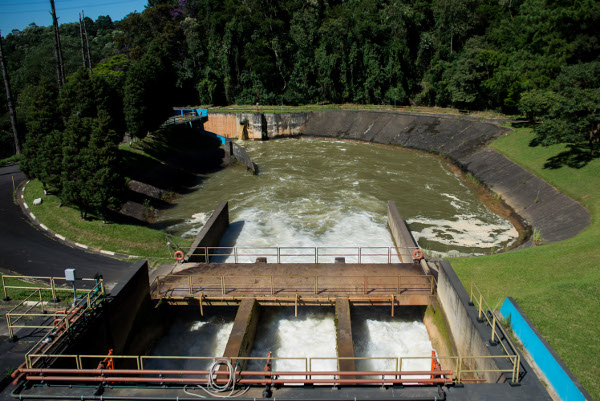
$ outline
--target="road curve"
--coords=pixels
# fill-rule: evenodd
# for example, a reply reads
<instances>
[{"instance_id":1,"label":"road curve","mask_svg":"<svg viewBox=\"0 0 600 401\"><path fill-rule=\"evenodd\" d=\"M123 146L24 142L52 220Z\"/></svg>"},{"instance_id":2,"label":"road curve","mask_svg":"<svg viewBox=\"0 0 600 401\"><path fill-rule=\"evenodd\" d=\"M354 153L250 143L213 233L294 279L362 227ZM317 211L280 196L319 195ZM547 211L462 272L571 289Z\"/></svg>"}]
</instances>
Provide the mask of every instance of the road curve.
<instances>
[{"instance_id":1,"label":"road curve","mask_svg":"<svg viewBox=\"0 0 600 401\"><path fill-rule=\"evenodd\" d=\"M102 274L109 285L118 281L125 274L130 263L91 253L75 248L70 247L50 237L44 232L34 226L23 214L19 206L13 202L13 177L16 184L24 180L25 176L16 165L0 168L0 270L9 271L24 275L64 277L64 269L69 268L76 268L80 277L92 277L97 273Z\"/></svg>"}]
</instances>

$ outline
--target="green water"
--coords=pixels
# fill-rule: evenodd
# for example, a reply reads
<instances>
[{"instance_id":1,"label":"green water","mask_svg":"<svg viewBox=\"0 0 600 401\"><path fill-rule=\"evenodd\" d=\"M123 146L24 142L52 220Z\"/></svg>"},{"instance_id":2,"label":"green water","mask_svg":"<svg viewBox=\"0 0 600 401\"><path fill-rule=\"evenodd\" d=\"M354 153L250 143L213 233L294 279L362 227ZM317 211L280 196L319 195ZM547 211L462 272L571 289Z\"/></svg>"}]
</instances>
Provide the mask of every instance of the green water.
<instances>
[{"instance_id":1,"label":"green water","mask_svg":"<svg viewBox=\"0 0 600 401\"><path fill-rule=\"evenodd\" d=\"M436 254L467 255L484 254L499 250L516 240L518 233L508 221L490 212L464 184L437 159L428 155L369 144L311 139L283 139L264 142L241 142L259 168L261 173L255 177L239 165L232 166L209 176L191 193L178 200L174 207L162 212L159 221L168 226L167 231L184 236L195 236L221 200L229 200L231 228L222 242L223 246L394 246L386 226L388 200L394 200L420 246Z\"/></svg>"}]
</instances>

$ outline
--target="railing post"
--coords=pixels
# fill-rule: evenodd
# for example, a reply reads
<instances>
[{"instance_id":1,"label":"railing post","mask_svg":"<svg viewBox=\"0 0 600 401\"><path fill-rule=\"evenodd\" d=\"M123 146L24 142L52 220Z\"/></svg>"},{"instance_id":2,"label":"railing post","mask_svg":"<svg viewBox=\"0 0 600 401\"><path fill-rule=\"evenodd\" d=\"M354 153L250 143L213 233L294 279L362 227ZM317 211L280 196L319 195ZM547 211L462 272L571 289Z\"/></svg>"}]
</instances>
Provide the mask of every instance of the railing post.
<instances>
[{"instance_id":1,"label":"railing post","mask_svg":"<svg viewBox=\"0 0 600 401\"><path fill-rule=\"evenodd\" d=\"M4 301L8 301L10 299L7 294L7 290L5 280L4 275L2 275L2 282L4 293Z\"/></svg>"},{"instance_id":2,"label":"railing post","mask_svg":"<svg viewBox=\"0 0 600 401\"><path fill-rule=\"evenodd\" d=\"M273 297L274 293L274 288L273 277L271 274L270 278L271 290L271 294Z\"/></svg>"},{"instance_id":3,"label":"railing post","mask_svg":"<svg viewBox=\"0 0 600 401\"><path fill-rule=\"evenodd\" d=\"M395 300L395 295L393 294L391 294L391 316L394 317Z\"/></svg>"},{"instance_id":4,"label":"railing post","mask_svg":"<svg viewBox=\"0 0 600 401\"><path fill-rule=\"evenodd\" d=\"M193 275L188 275L188 281L189 293L190 295L193 294L192 276Z\"/></svg>"},{"instance_id":5,"label":"railing post","mask_svg":"<svg viewBox=\"0 0 600 401\"><path fill-rule=\"evenodd\" d=\"M205 257L205 263L209 263L209 254L208 247L204 247Z\"/></svg>"},{"instance_id":6,"label":"railing post","mask_svg":"<svg viewBox=\"0 0 600 401\"><path fill-rule=\"evenodd\" d=\"M400 277L398 274L397 279L397 293L400 294Z\"/></svg>"},{"instance_id":7,"label":"railing post","mask_svg":"<svg viewBox=\"0 0 600 401\"><path fill-rule=\"evenodd\" d=\"M318 262L318 260L317 247L314 248L315 256L315 264L319 263Z\"/></svg>"},{"instance_id":8,"label":"railing post","mask_svg":"<svg viewBox=\"0 0 600 401\"><path fill-rule=\"evenodd\" d=\"M14 335L10 319L10 315L8 314L6 314L7 325L9 330L9 338L12 339L14 338Z\"/></svg>"},{"instance_id":9,"label":"railing post","mask_svg":"<svg viewBox=\"0 0 600 401\"><path fill-rule=\"evenodd\" d=\"M235 247L233 248L234 252L234 261L237 265L238 261L238 256L237 247Z\"/></svg>"},{"instance_id":10,"label":"railing post","mask_svg":"<svg viewBox=\"0 0 600 401\"><path fill-rule=\"evenodd\" d=\"M203 293L201 292L200 294L199 303L201 316L205 316L203 314Z\"/></svg>"},{"instance_id":11,"label":"railing post","mask_svg":"<svg viewBox=\"0 0 600 401\"><path fill-rule=\"evenodd\" d=\"M471 304L473 304L473 281L472 280L470 284L470 288L469 299Z\"/></svg>"},{"instance_id":12,"label":"railing post","mask_svg":"<svg viewBox=\"0 0 600 401\"><path fill-rule=\"evenodd\" d=\"M358 252L358 264L362 264L362 247L359 247Z\"/></svg>"},{"instance_id":13,"label":"railing post","mask_svg":"<svg viewBox=\"0 0 600 401\"><path fill-rule=\"evenodd\" d=\"M484 320L482 318L482 302L483 302L482 298L483 298L481 293L479 298L478 313L478 320L480 321Z\"/></svg>"},{"instance_id":14,"label":"railing post","mask_svg":"<svg viewBox=\"0 0 600 401\"><path fill-rule=\"evenodd\" d=\"M221 276L221 281L222 295L225 295L225 276Z\"/></svg>"},{"instance_id":15,"label":"railing post","mask_svg":"<svg viewBox=\"0 0 600 401\"><path fill-rule=\"evenodd\" d=\"M51 298L53 301L57 301L55 286L54 278L51 278Z\"/></svg>"},{"instance_id":16,"label":"railing post","mask_svg":"<svg viewBox=\"0 0 600 401\"><path fill-rule=\"evenodd\" d=\"M388 259L387 263L390 264L391 264L391 247L388 247Z\"/></svg>"},{"instance_id":17,"label":"railing post","mask_svg":"<svg viewBox=\"0 0 600 401\"><path fill-rule=\"evenodd\" d=\"M457 370L457 384L461 384L462 363L462 357L460 356L458 357Z\"/></svg>"},{"instance_id":18,"label":"railing post","mask_svg":"<svg viewBox=\"0 0 600 401\"><path fill-rule=\"evenodd\" d=\"M277 263L280 264L281 262L281 251L280 247L277 247Z\"/></svg>"},{"instance_id":19,"label":"railing post","mask_svg":"<svg viewBox=\"0 0 600 401\"><path fill-rule=\"evenodd\" d=\"M495 332L496 320L496 316L493 312L492 315L493 316L492 323L492 334L490 343L493 344L495 343Z\"/></svg>"},{"instance_id":20,"label":"railing post","mask_svg":"<svg viewBox=\"0 0 600 401\"><path fill-rule=\"evenodd\" d=\"M101 291L101 293L103 297L106 295L105 292L104 282L102 278L100 281Z\"/></svg>"},{"instance_id":21,"label":"railing post","mask_svg":"<svg viewBox=\"0 0 600 401\"><path fill-rule=\"evenodd\" d=\"M367 291L367 277L365 276L363 276L363 295L366 295Z\"/></svg>"},{"instance_id":22,"label":"railing post","mask_svg":"<svg viewBox=\"0 0 600 401\"><path fill-rule=\"evenodd\" d=\"M160 276L157 276L156 280L157 284L157 294L159 295L161 294L160 287L161 285L160 280Z\"/></svg>"},{"instance_id":23,"label":"railing post","mask_svg":"<svg viewBox=\"0 0 600 401\"><path fill-rule=\"evenodd\" d=\"M315 276L315 288L314 293L315 291L315 296L318 295L318 276Z\"/></svg>"}]
</instances>

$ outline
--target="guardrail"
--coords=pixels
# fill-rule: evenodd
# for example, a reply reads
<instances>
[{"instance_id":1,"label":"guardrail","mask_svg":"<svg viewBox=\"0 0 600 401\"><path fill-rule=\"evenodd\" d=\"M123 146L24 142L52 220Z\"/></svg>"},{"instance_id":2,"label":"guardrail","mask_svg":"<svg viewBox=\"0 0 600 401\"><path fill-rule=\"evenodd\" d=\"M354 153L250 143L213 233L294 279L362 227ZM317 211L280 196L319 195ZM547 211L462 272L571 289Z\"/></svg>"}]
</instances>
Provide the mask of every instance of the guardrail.
<instances>
[{"instance_id":1,"label":"guardrail","mask_svg":"<svg viewBox=\"0 0 600 401\"><path fill-rule=\"evenodd\" d=\"M337 292L370 294L376 292L386 292L395 291L399 293L412 290L426 292L433 295L435 288L433 275L412 275L378 276L374 277L357 275L335 276L317 275L313 276L301 275L260 275L246 276L204 275L158 275L151 285L152 293L156 295L182 293L192 296L197 293L204 295L215 293L223 295L233 291L241 293L265 293L272 296L283 293L314 293L314 295ZM282 285L276 281L284 281ZM163 286L167 287L163 292Z\"/></svg>"},{"instance_id":2,"label":"guardrail","mask_svg":"<svg viewBox=\"0 0 600 401\"><path fill-rule=\"evenodd\" d=\"M465 362L476 359L505 359L517 363L511 356L428 356L398 357L394 356L382 357L268 357L248 357L228 358L234 366L239 362L260 361L298 361L299 367L295 369L288 369L284 371L262 371L240 370L238 376L256 376L273 378L277 376L304 376L304 381L294 381L294 379L282 379L283 383L305 383L315 376L329 376L319 382L328 384L338 383L342 376L378 376L382 379L370 379L369 383L378 384L413 383L432 384L435 375L446 380L444 382L458 384L466 382L480 383L484 380L465 377L488 372L495 372L500 374L511 373L513 382L518 380L516 369L507 369L487 370L462 368ZM215 361L223 357L180 356L115 355L69 355L40 353L42 354L27 354L25 367L21 373L45 375L43 379L52 378L48 375L71 375L64 378L66 382L72 375L89 374L96 374L105 378L110 383L112 377L134 375L128 379L132 382L141 381L148 383L148 379L138 379L144 376L160 376L156 383L180 383L184 377L193 382L199 382L203 379L188 379L192 376L208 375L210 371L201 369L165 369L147 368L152 362L174 360L180 362L197 362L199 367L205 362ZM366 362L387 360L389 368L376 370L356 371L340 371L340 360L349 360ZM429 364L434 360L452 364L457 368L453 370L424 370L418 371L402 370L409 362L425 361ZM33 369L33 360L47 359L49 363L58 358L62 359L60 369L44 368ZM336 360L336 370L312 369L316 364L325 360ZM97 369L98 363L113 358L114 369ZM119 368L119 364L127 368ZM33 378L28 376L28 381ZM418 376L414 378L405 377Z\"/></svg>"},{"instance_id":3,"label":"guardrail","mask_svg":"<svg viewBox=\"0 0 600 401\"><path fill-rule=\"evenodd\" d=\"M4 300L6 301L11 299L8 293L8 289L21 289L32 290L49 291L51 294L51 299L56 302L57 298L57 292L73 292L73 288L57 286L57 282L67 282L66 278L62 277L27 276L23 275L2 275L1 279L4 291ZM6 279L10 279L10 278L19 280L48 281L48 286L37 285L26 286L20 285L11 285L7 284ZM96 282L96 279L86 278L82 278L77 281L90 282ZM87 292L91 289L80 288L82 289L76 289L76 292ZM102 292L104 293L103 279L98 279L102 287Z\"/></svg>"},{"instance_id":4,"label":"guardrail","mask_svg":"<svg viewBox=\"0 0 600 401\"><path fill-rule=\"evenodd\" d=\"M396 247L199 247L194 251L194 255L203 256L205 261L215 263L213 259L222 259L223 262L229 258L233 258L233 263L254 263L256 257L267 257L267 262L274 263L299 263L298 258L310 260L310 263L329 263L337 257L353 258L351 261L346 260L346 262L363 264L368 263L401 263ZM417 250L421 248L415 247L406 247L401 249ZM372 258L377 258L380 262L374 262Z\"/></svg>"},{"instance_id":5,"label":"guardrail","mask_svg":"<svg viewBox=\"0 0 600 401\"><path fill-rule=\"evenodd\" d=\"M511 360L514 370L512 374L512 382L516 383L518 380L520 365L520 355L516 347L510 337L506 332L501 324L499 324L496 315L483 296L481 291L475 283L471 281L469 297L470 297L470 302L477 308L478 314L478 320L481 322L485 321L490 327L492 332L490 342L492 344L500 344L504 352ZM501 338L505 338L508 344L509 350Z\"/></svg>"},{"instance_id":6,"label":"guardrail","mask_svg":"<svg viewBox=\"0 0 600 401\"><path fill-rule=\"evenodd\" d=\"M71 325L73 316L84 312L97 306L100 301L105 296L103 284L101 280L95 287L90 290L82 290L87 292L84 296L80 296L74 303L72 307L66 310L56 312L52 315L48 315L42 297L42 289L36 289L27 297L5 314L10 338L16 339L14 329L25 328L51 330L62 324L68 330ZM42 324L27 323L17 324L24 318L35 318L37 317L44 317L48 319L53 318L52 323ZM37 292L39 299L32 306L26 304ZM25 305L30 307L26 311L19 313L14 312ZM42 313L31 313L32 310L39 306Z\"/></svg>"}]
</instances>

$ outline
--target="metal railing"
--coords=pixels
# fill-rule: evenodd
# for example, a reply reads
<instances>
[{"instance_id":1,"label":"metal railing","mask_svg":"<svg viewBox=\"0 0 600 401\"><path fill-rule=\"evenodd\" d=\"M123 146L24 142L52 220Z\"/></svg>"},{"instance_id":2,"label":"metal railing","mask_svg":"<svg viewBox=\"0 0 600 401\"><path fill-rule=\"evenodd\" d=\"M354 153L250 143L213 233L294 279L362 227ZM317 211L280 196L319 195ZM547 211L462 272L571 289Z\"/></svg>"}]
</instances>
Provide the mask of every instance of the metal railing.
<instances>
[{"instance_id":1,"label":"metal railing","mask_svg":"<svg viewBox=\"0 0 600 401\"><path fill-rule=\"evenodd\" d=\"M361 264L368 263L399 263L400 259L396 247L197 247L190 256L196 256L203 257L206 262L210 262L211 258L225 261L226 259L233 258L233 263L254 263L256 257L266 257L268 262L283 263L300 263L299 258L310 260L311 263L327 263L338 257L351 258L357 262L345 260L349 263L357 263ZM415 250L421 248L415 247L404 247L403 249ZM373 258L380 260L379 262L373 262ZM241 258L245 261L240 262Z\"/></svg>"},{"instance_id":2,"label":"metal railing","mask_svg":"<svg viewBox=\"0 0 600 401\"><path fill-rule=\"evenodd\" d=\"M23 275L2 275L1 279L4 291L4 300L10 300L8 289L22 289L31 290L50 291L52 300L57 300L57 292L73 292L73 288L63 287L56 284L62 282L67 283L66 278L62 277L25 276ZM29 286L19 285L13 285L7 284L6 279L28 280L37 281L48 281L48 285L45 286L41 285L33 285ZM82 278L77 281L90 282L95 282L97 279L86 278ZM80 289L76 289L77 292L86 292L91 290L89 289L82 288ZM102 292L104 292L103 284L102 280L99 280L102 286Z\"/></svg>"},{"instance_id":3,"label":"metal railing","mask_svg":"<svg viewBox=\"0 0 600 401\"><path fill-rule=\"evenodd\" d=\"M217 275L160 275L155 278L151 286L153 293L159 296L172 296L178 293L193 296L197 294L207 295L216 293L224 296L230 292L274 295L283 294L309 293L314 295L338 293L358 293L364 295L381 292L388 293L394 291L398 294L408 291L424 292L428 294L433 294L435 290L434 277L429 275L412 275L378 276L374 277L355 275L342 276L308 275L259 275L247 276L237 275L233 276ZM163 286L168 287L163 290Z\"/></svg>"},{"instance_id":4,"label":"metal railing","mask_svg":"<svg viewBox=\"0 0 600 401\"><path fill-rule=\"evenodd\" d=\"M514 370L512 373L512 382L514 383L518 380L520 365L520 355L516 347L504 329L500 323L499 325L496 315L483 296L482 292L475 283L471 281L470 291L469 295L471 303L477 308L478 316L478 320L482 322L485 321L490 327L492 332L490 340L490 344L500 344L503 351L511 360ZM506 339L509 349L501 339Z\"/></svg>"},{"instance_id":5,"label":"metal railing","mask_svg":"<svg viewBox=\"0 0 600 401\"><path fill-rule=\"evenodd\" d=\"M358 376L379 375L382 379L389 378L402 379L402 375L413 376L418 374L427 376L436 373L428 370L420 371L403 370L410 362L419 361L431 362L434 358L444 365L453 365L456 369L449 371L444 371L444 376L453 383L474 382L484 382L480 379L471 379L465 376L494 372L500 374L511 373L513 382L518 381L518 373L515 366L511 369L467 369L463 367L467 361L489 359L510 361L513 365L517 363L515 359L508 355L488 356L433 356L345 357L250 357L225 358L231 360L233 364L255 361L297 361L299 366L295 369L289 368L285 371L257 372L256 377L267 374L271 376L282 376L299 375L309 379L313 376L335 375L339 380L340 374ZM54 359L62 358L61 369L43 368L31 373L47 374L88 373L96 372L105 375L160 375L162 379L167 376L184 376L207 375L209 371L196 369L159 369L148 366L157 361L162 362L172 360L183 363L194 362L215 361L223 357L181 356L116 355L111 354L103 355L78 355L48 354L26 354L26 369L32 370L35 361L46 359L50 362ZM340 371L340 361L348 361L363 362L374 361L389 361L389 367L375 371ZM108 359L116 359L114 370L98 370L96 367L100 361ZM315 364L326 360L336 361L336 370L319 368L315 370ZM130 378L133 383L136 378ZM120 361L127 361L125 365ZM72 361L69 365L68 359Z\"/></svg>"}]
</instances>

